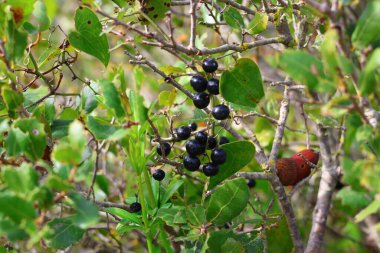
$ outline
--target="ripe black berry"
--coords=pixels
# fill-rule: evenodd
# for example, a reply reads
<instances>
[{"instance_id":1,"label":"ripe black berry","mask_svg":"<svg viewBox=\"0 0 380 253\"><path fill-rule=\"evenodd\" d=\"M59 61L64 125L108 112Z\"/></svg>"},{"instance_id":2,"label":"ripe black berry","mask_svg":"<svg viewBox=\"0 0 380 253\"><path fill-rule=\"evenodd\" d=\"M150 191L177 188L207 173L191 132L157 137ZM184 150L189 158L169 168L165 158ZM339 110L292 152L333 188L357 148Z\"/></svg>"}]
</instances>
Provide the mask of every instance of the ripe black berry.
<instances>
[{"instance_id":1,"label":"ripe black berry","mask_svg":"<svg viewBox=\"0 0 380 253\"><path fill-rule=\"evenodd\" d=\"M203 165L203 171L205 175L209 177L213 176L217 174L219 170L219 167L217 165L210 163L206 163L208 164Z\"/></svg>"},{"instance_id":2,"label":"ripe black berry","mask_svg":"<svg viewBox=\"0 0 380 253\"><path fill-rule=\"evenodd\" d=\"M211 78L213 79L210 79L207 83L207 89L210 94L217 95L219 94L219 80L217 79Z\"/></svg>"},{"instance_id":3,"label":"ripe black berry","mask_svg":"<svg viewBox=\"0 0 380 253\"><path fill-rule=\"evenodd\" d=\"M196 140L204 146L206 145L208 138L208 136L206 132L202 131L203 132L199 132L195 134L195 140Z\"/></svg>"},{"instance_id":4,"label":"ripe black berry","mask_svg":"<svg viewBox=\"0 0 380 253\"><path fill-rule=\"evenodd\" d=\"M162 181L165 177L165 172L163 170L159 169L157 169L153 174L153 178L158 181Z\"/></svg>"},{"instance_id":5,"label":"ripe black berry","mask_svg":"<svg viewBox=\"0 0 380 253\"><path fill-rule=\"evenodd\" d=\"M140 212L141 210L141 204L137 202L135 202L131 204L130 207L130 212L133 213Z\"/></svg>"},{"instance_id":6,"label":"ripe black berry","mask_svg":"<svg viewBox=\"0 0 380 253\"><path fill-rule=\"evenodd\" d=\"M190 83L193 89L198 92L202 92L206 90L207 86L207 81L204 77L199 75L195 75L190 79Z\"/></svg>"},{"instance_id":7,"label":"ripe black berry","mask_svg":"<svg viewBox=\"0 0 380 253\"><path fill-rule=\"evenodd\" d=\"M186 144L186 149L187 153L191 156L195 156L203 154L205 152L205 148L202 144L195 140L189 140Z\"/></svg>"},{"instance_id":8,"label":"ripe black berry","mask_svg":"<svg viewBox=\"0 0 380 253\"><path fill-rule=\"evenodd\" d=\"M249 179L247 184L249 188L251 188L255 187L256 183L255 179Z\"/></svg>"},{"instance_id":9,"label":"ripe black berry","mask_svg":"<svg viewBox=\"0 0 380 253\"><path fill-rule=\"evenodd\" d=\"M206 108L209 105L210 101L210 96L207 94L203 92L199 92L201 93L196 93L193 98L193 103L197 108L202 109Z\"/></svg>"},{"instance_id":10,"label":"ripe black berry","mask_svg":"<svg viewBox=\"0 0 380 253\"><path fill-rule=\"evenodd\" d=\"M221 145L229 143L229 139L227 137L223 136L221 136L219 140L219 145Z\"/></svg>"},{"instance_id":11,"label":"ripe black berry","mask_svg":"<svg viewBox=\"0 0 380 253\"><path fill-rule=\"evenodd\" d=\"M176 131L177 137L181 140L185 140L189 138L191 134L191 128L187 126L183 126L179 127Z\"/></svg>"},{"instance_id":12,"label":"ripe black berry","mask_svg":"<svg viewBox=\"0 0 380 253\"><path fill-rule=\"evenodd\" d=\"M194 122L193 122L188 125L191 129L192 131L196 131L197 129L197 124Z\"/></svg>"},{"instance_id":13,"label":"ripe black berry","mask_svg":"<svg viewBox=\"0 0 380 253\"><path fill-rule=\"evenodd\" d=\"M171 150L171 147L169 143L165 142L163 143L161 144L163 144L163 148L164 150L165 156L168 156ZM162 155L161 147L160 143L157 147L157 152L161 157Z\"/></svg>"},{"instance_id":14,"label":"ripe black berry","mask_svg":"<svg viewBox=\"0 0 380 253\"><path fill-rule=\"evenodd\" d=\"M195 171L199 169L201 163L199 159L200 158L194 157L188 155L186 156L185 157L183 161L184 165L184 166L187 170L191 171Z\"/></svg>"},{"instance_id":15,"label":"ripe black berry","mask_svg":"<svg viewBox=\"0 0 380 253\"><path fill-rule=\"evenodd\" d=\"M214 164L223 164L226 160L227 155L225 151L222 149L214 149L211 154L211 160L212 160Z\"/></svg>"},{"instance_id":16,"label":"ripe black berry","mask_svg":"<svg viewBox=\"0 0 380 253\"><path fill-rule=\"evenodd\" d=\"M203 70L208 73L212 73L216 71L218 68L218 64L216 60L212 58L208 58L204 60L202 66Z\"/></svg>"},{"instance_id":17,"label":"ripe black berry","mask_svg":"<svg viewBox=\"0 0 380 253\"><path fill-rule=\"evenodd\" d=\"M212 110L212 114L215 119L220 120L224 120L228 118L229 116L229 108L225 105L216 105Z\"/></svg>"},{"instance_id":18,"label":"ripe black berry","mask_svg":"<svg viewBox=\"0 0 380 253\"><path fill-rule=\"evenodd\" d=\"M217 145L217 141L214 137L210 136L208 138L207 145L207 149L212 150L210 149L214 149Z\"/></svg>"}]
</instances>

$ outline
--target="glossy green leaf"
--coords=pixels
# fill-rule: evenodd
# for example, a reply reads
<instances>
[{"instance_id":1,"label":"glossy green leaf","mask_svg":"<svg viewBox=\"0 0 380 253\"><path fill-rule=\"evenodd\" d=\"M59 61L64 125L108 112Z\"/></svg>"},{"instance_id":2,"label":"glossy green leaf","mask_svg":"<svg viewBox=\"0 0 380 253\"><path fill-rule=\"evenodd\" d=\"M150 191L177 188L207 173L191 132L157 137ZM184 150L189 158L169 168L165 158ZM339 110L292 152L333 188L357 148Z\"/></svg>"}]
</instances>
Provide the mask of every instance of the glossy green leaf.
<instances>
[{"instance_id":1,"label":"glossy green leaf","mask_svg":"<svg viewBox=\"0 0 380 253\"><path fill-rule=\"evenodd\" d=\"M52 221L48 223L48 224L52 231L46 238L48 245L53 248L58 249L64 249L75 243L81 239L85 231L76 226L69 218L57 218Z\"/></svg>"},{"instance_id":2,"label":"glossy green leaf","mask_svg":"<svg viewBox=\"0 0 380 253\"><path fill-rule=\"evenodd\" d=\"M11 128L5 141L5 147L7 152L9 156L16 156L22 154L28 144L28 134L21 131L20 129L16 128Z\"/></svg>"},{"instance_id":3,"label":"glossy green leaf","mask_svg":"<svg viewBox=\"0 0 380 253\"><path fill-rule=\"evenodd\" d=\"M233 175L241 169L251 162L254 157L255 152L255 148L252 142L248 141L237 141L226 144L220 147L226 152L227 156L226 162L222 165L220 167L219 173L215 176L211 177L209 185L210 190L219 183Z\"/></svg>"},{"instance_id":4,"label":"glossy green leaf","mask_svg":"<svg viewBox=\"0 0 380 253\"><path fill-rule=\"evenodd\" d=\"M27 239L28 235L28 234L15 223L10 220L6 220L2 219L1 221L0 219L0 236L7 236L7 237L10 241L21 240ZM4 253L5 253L8 251L4 251ZM2 252L1 250L0 248L0 252Z\"/></svg>"},{"instance_id":5,"label":"glossy green leaf","mask_svg":"<svg viewBox=\"0 0 380 253\"><path fill-rule=\"evenodd\" d=\"M362 49L367 46L371 43L380 38L379 28L380 18L380 0L375 0L373 1L368 1L366 8L362 13L352 35L352 42L354 46L359 49Z\"/></svg>"},{"instance_id":6,"label":"glossy green leaf","mask_svg":"<svg viewBox=\"0 0 380 253\"><path fill-rule=\"evenodd\" d=\"M249 107L254 108L264 96L264 92L262 79L261 74L259 68L255 62L250 59L246 58L239 58L234 68L230 70L226 70L222 75L220 81L220 88L221 94L224 99L235 104Z\"/></svg>"},{"instance_id":7,"label":"glossy green leaf","mask_svg":"<svg viewBox=\"0 0 380 253\"><path fill-rule=\"evenodd\" d=\"M265 13L260 12L256 12L254 17L250 23L249 24L247 30L248 33L253 34L258 34L266 30L268 22L268 15Z\"/></svg>"},{"instance_id":8,"label":"glossy green leaf","mask_svg":"<svg viewBox=\"0 0 380 253\"><path fill-rule=\"evenodd\" d=\"M380 82L380 48L377 48L371 55L368 59L365 66L364 70L360 72L360 80L359 78L360 90L363 95L368 95L380 90L377 84L379 84Z\"/></svg>"},{"instance_id":9,"label":"glossy green leaf","mask_svg":"<svg viewBox=\"0 0 380 253\"><path fill-rule=\"evenodd\" d=\"M248 234L236 234L231 230L221 230L217 231L214 231L210 232L210 237L207 243L209 248L210 253L218 253L222 252L223 248L223 242L225 242L232 239L237 242L238 242L243 246L246 253L255 253L262 252L263 250L263 240L258 237L249 236ZM236 251L231 251L234 252Z\"/></svg>"},{"instance_id":10,"label":"glossy green leaf","mask_svg":"<svg viewBox=\"0 0 380 253\"><path fill-rule=\"evenodd\" d=\"M185 211L183 207L173 206L175 207L169 208L160 208L157 213L157 217L161 218L165 223L171 226L173 226L176 224L187 224Z\"/></svg>"},{"instance_id":11,"label":"glossy green leaf","mask_svg":"<svg viewBox=\"0 0 380 253\"><path fill-rule=\"evenodd\" d=\"M50 21L47 15L47 10L45 5L43 1L39 0L37 0L34 4L33 16L35 17L38 23L39 27L39 31L43 31L48 29L50 24Z\"/></svg>"},{"instance_id":12,"label":"glossy green leaf","mask_svg":"<svg viewBox=\"0 0 380 253\"><path fill-rule=\"evenodd\" d=\"M206 206L206 216L208 221L215 224L223 224L231 220L240 214L246 207L248 203L249 195L249 190L245 179L241 178L237 178L235 179L226 181L223 185L219 186L212 194Z\"/></svg>"},{"instance_id":13,"label":"glossy green leaf","mask_svg":"<svg viewBox=\"0 0 380 253\"><path fill-rule=\"evenodd\" d=\"M118 127L113 126L109 124L106 123L108 122L102 122L102 118L89 116L87 126L91 132L95 135L96 139L100 140L102 139L106 139L114 134L118 129Z\"/></svg>"},{"instance_id":14,"label":"glossy green leaf","mask_svg":"<svg viewBox=\"0 0 380 253\"><path fill-rule=\"evenodd\" d=\"M10 5L13 11L18 13L17 17L14 18L18 26L24 22L26 20L27 20L32 13L34 6L34 1L16 0L7 0L6 3L6 4Z\"/></svg>"},{"instance_id":15,"label":"glossy green leaf","mask_svg":"<svg viewBox=\"0 0 380 253\"><path fill-rule=\"evenodd\" d=\"M97 175L96 177L96 181L95 181L98 187L107 195L109 194L109 183L108 178L104 175Z\"/></svg>"},{"instance_id":16,"label":"glossy green leaf","mask_svg":"<svg viewBox=\"0 0 380 253\"><path fill-rule=\"evenodd\" d=\"M361 192L354 190L350 187L344 187L343 189L338 192L336 197L342 201L342 205L351 207L352 208L362 208L369 204L371 202L370 201L367 197L365 192Z\"/></svg>"},{"instance_id":17,"label":"glossy green leaf","mask_svg":"<svg viewBox=\"0 0 380 253\"><path fill-rule=\"evenodd\" d=\"M51 127L52 133L53 138L58 139L59 139L68 135L68 131L70 124L74 121L68 120L53 120Z\"/></svg>"},{"instance_id":18,"label":"glossy green leaf","mask_svg":"<svg viewBox=\"0 0 380 253\"><path fill-rule=\"evenodd\" d=\"M235 29L240 29L244 28L244 22L243 18L237 9L236 9L232 7L228 7L228 8L224 10L223 15L224 19L228 25Z\"/></svg>"},{"instance_id":19,"label":"glossy green leaf","mask_svg":"<svg viewBox=\"0 0 380 253\"><path fill-rule=\"evenodd\" d=\"M357 223L362 221L368 216L372 214L377 213L380 209L380 200L374 200L374 201L370 203L367 207L360 211L355 217L355 222L357 222Z\"/></svg>"},{"instance_id":20,"label":"glossy green leaf","mask_svg":"<svg viewBox=\"0 0 380 253\"><path fill-rule=\"evenodd\" d=\"M143 103L144 99L141 95L135 94L137 93L133 90L132 89L129 93L130 103L134 121L136 121L142 123L146 121L147 117L147 110Z\"/></svg>"},{"instance_id":21,"label":"glossy green leaf","mask_svg":"<svg viewBox=\"0 0 380 253\"><path fill-rule=\"evenodd\" d=\"M101 35L102 30L102 26L99 20L92 10L86 7L81 6L76 10L75 15L75 23L76 31L69 34L69 40L71 44L76 48L99 59L107 67L110 57L109 46L107 38L105 34Z\"/></svg>"},{"instance_id":22,"label":"glossy green leaf","mask_svg":"<svg viewBox=\"0 0 380 253\"><path fill-rule=\"evenodd\" d=\"M82 196L79 194L75 193L71 193L70 192L69 197L76 211L76 214L70 217L70 218L79 228L84 229L88 228L93 225L97 224L99 220L98 212L98 208L92 203L87 200Z\"/></svg>"},{"instance_id":23,"label":"glossy green leaf","mask_svg":"<svg viewBox=\"0 0 380 253\"><path fill-rule=\"evenodd\" d=\"M232 238L228 238L222 245L221 249L221 253L245 253L245 251L244 247L242 243Z\"/></svg>"},{"instance_id":24,"label":"glossy green leaf","mask_svg":"<svg viewBox=\"0 0 380 253\"><path fill-rule=\"evenodd\" d=\"M0 213L14 221L14 222L19 223L23 220L31 220L37 217L37 213L32 203L18 196L6 193L0 193Z\"/></svg>"},{"instance_id":25,"label":"glossy green leaf","mask_svg":"<svg viewBox=\"0 0 380 253\"><path fill-rule=\"evenodd\" d=\"M14 22L12 18L10 18L7 22L6 31L6 35L7 39L5 45L5 50L9 61L12 62L16 61L22 58L23 54L24 55L27 44L27 33L23 32L16 28L16 24Z\"/></svg>"},{"instance_id":26,"label":"glossy green leaf","mask_svg":"<svg viewBox=\"0 0 380 253\"><path fill-rule=\"evenodd\" d=\"M170 10L170 8L171 0L163 0L159 1L141 1L142 3L141 9L152 21L156 22L163 19L165 17L165 13Z\"/></svg>"},{"instance_id":27,"label":"glossy green leaf","mask_svg":"<svg viewBox=\"0 0 380 253\"><path fill-rule=\"evenodd\" d=\"M1 90L1 94L6 106L8 111L16 111L20 105L24 102L24 98L23 94L13 90L8 86L3 86Z\"/></svg>"},{"instance_id":28,"label":"glossy green leaf","mask_svg":"<svg viewBox=\"0 0 380 253\"><path fill-rule=\"evenodd\" d=\"M128 222L137 224L142 225L142 223L138 215L134 213L131 213L123 209L114 207L109 207L111 208L105 208L104 210L109 213L113 215L117 216Z\"/></svg>"},{"instance_id":29,"label":"glossy green leaf","mask_svg":"<svg viewBox=\"0 0 380 253\"><path fill-rule=\"evenodd\" d=\"M323 67L322 62L312 55L302 51L288 50L281 54L279 62L279 66L294 80L307 85L309 89L315 89L319 83L319 79L326 77L323 71Z\"/></svg>"},{"instance_id":30,"label":"glossy green leaf","mask_svg":"<svg viewBox=\"0 0 380 253\"><path fill-rule=\"evenodd\" d=\"M114 111L115 114L118 118L126 116L119 96L119 93L115 87L113 83L107 80L101 80L100 84L103 90L103 95L105 99L105 104Z\"/></svg>"}]
</instances>

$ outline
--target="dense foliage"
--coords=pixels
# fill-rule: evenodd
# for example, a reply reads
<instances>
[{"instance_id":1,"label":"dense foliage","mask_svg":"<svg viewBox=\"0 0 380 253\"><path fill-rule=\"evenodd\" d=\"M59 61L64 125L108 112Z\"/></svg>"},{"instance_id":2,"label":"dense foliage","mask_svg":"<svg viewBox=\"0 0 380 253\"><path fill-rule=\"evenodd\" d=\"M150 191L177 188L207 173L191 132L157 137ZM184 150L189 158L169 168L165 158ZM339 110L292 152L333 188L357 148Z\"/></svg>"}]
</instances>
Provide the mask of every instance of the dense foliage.
<instances>
[{"instance_id":1,"label":"dense foliage","mask_svg":"<svg viewBox=\"0 0 380 253\"><path fill-rule=\"evenodd\" d=\"M0 252L53 252L58 249L76 252L86 249L99 252L380 252L380 32L380 1L319 0L111 0L56 1L44 0L7 0L0 3Z\"/></svg>"}]
</instances>

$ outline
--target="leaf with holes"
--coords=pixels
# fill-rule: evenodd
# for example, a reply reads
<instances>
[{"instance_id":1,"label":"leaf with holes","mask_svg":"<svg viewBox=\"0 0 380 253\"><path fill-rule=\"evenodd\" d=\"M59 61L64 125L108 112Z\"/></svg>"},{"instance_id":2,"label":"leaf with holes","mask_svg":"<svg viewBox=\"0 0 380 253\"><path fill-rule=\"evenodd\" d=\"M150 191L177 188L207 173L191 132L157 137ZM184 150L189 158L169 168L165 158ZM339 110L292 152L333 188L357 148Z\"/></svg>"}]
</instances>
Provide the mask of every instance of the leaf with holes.
<instances>
[{"instance_id":1,"label":"leaf with holes","mask_svg":"<svg viewBox=\"0 0 380 253\"><path fill-rule=\"evenodd\" d=\"M101 35L102 30L102 26L97 17L89 8L85 7L80 7L76 10L75 17L75 22L76 32L71 32L69 35L69 42L76 48L99 59L107 67L110 57L109 46L107 38L105 34Z\"/></svg>"}]
</instances>

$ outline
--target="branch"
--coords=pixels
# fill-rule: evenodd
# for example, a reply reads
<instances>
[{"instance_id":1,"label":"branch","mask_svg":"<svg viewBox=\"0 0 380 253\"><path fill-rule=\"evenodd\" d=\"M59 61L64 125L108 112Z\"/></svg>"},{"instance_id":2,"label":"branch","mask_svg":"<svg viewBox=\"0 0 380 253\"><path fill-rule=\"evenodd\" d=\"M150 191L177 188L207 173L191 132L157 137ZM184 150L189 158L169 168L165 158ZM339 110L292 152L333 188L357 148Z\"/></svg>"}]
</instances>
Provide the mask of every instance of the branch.
<instances>
[{"instance_id":1,"label":"branch","mask_svg":"<svg viewBox=\"0 0 380 253\"><path fill-rule=\"evenodd\" d=\"M196 49L195 45L196 33L197 18L196 13L196 9L198 2L198 0L190 0L191 5L190 6L190 12L189 10L190 18L190 41L189 48L192 49Z\"/></svg>"}]
</instances>

